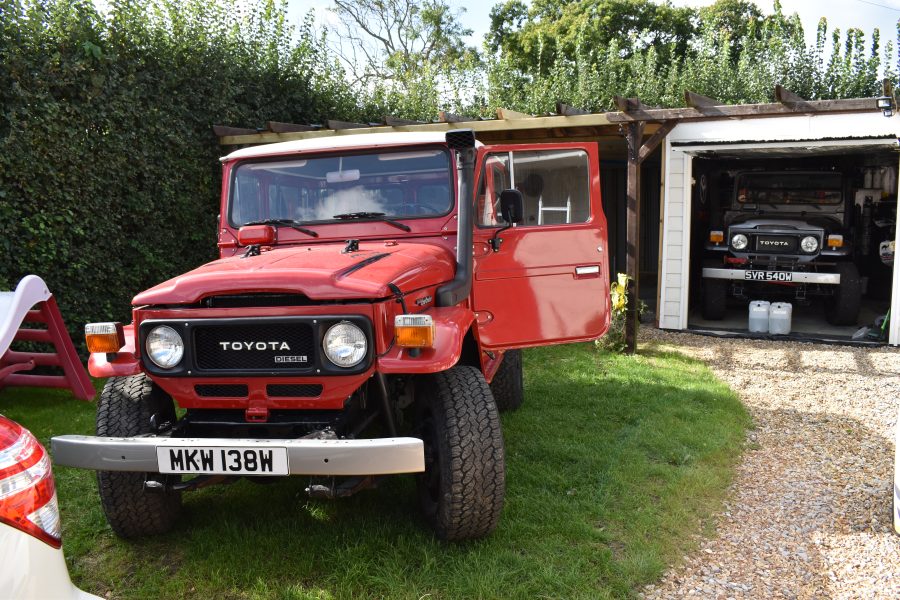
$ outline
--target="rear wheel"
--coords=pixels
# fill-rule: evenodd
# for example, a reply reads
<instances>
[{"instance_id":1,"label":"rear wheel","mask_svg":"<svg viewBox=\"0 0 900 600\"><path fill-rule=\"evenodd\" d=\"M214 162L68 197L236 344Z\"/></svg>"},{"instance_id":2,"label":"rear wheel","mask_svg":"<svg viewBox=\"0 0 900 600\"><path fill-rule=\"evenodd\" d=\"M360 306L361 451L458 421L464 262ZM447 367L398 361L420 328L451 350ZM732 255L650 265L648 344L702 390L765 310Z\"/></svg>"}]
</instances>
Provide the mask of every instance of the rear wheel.
<instances>
[{"instance_id":1,"label":"rear wheel","mask_svg":"<svg viewBox=\"0 0 900 600\"><path fill-rule=\"evenodd\" d=\"M508 350L504 354L499 368L490 384L490 388L499 411L515 410L522 405L524 398L522 355L521 350Z\"/></svg>"},{"instance_id":2,"label":"rear wheel","mask_svg":"<svg viewBox=\"0 0 900 600\"><path fill-rule=\"evenodd\" d=\"M124 538L131 538L154 535L166 532L172 528L181 511L181 493L165 491L149 492L144 489L145 480L153 480L165 483L166 476L154 473L114 472L98 471L97 476L100 499L107 520L116 534ZM96 435L107 437L128 437L152 433L151 417L156 415L156 422L160 424L166 421L174 423L176 416L172 399L155 385L145 374L128 377L111 378L107 382L98 401L96 424Z\"/></svg>"},{"instance_id":3,"label":"rear wheel","mask_svg":"<svg viewBox=\"0 0 900 600\"><path fill-rule=\"evenodd\" d=\"M458 366L420 380L418 426L425 445L426 471L417 477L417 489L421 510L439 539L454 541L484 537L496 527L504 504L505 488L505 459L499 415L489 387L478 369L468 366Z\"/></svg>"},{"instance_id":4,"label":"rear wheel","mask_svg":"<svg viewBox=\"0 0 900 600\"><path fill-rule=\"evenodd\" d=\"M840 283L836 288L833 295L825 299L825 315L828 322L835 325L856 325L861 303L861 284L858 269L854 263L846 262L838 263L836 271L840 276Z\"/></svg>"}]
</instances>

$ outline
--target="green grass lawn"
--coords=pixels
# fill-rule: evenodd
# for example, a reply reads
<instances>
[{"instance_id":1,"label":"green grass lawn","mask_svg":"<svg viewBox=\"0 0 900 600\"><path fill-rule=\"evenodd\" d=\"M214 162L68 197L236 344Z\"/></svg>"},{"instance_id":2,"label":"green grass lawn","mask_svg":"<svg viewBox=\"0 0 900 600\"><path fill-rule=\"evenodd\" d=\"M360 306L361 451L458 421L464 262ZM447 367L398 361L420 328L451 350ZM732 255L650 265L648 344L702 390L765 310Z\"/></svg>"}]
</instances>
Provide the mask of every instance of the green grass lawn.
<instances>
[{"instance_id":1,"label":"green grass lawn","mask_svg":"<svg viewBox=\"0 0 900 600\"><path fill-rule=\"evenodd\" d=\"M63 522L64 547L75 583L88 591L117 598L411 598L604 598L633 596L694 546L696 537L720 509L750 420L736 396L700 363L680 355L647 348L636 358L607 354L587 344L529 350L525 356L526 396L524 407L503 417L507 459L507 506L497 531L486 540L464 544L441 544L428 533L418 515L411 477L393 478L380 488L340 501L311 501L304 496L305 479L295 477L263 487L246 481L185 494L185 513L176 531L162 538L127 543L113 536L101 512L93 473L59 466L55 470ZM94 407L59 392L17 389L0 392L0 411L31 429L46 444L53 434L93 432Z\"/></svg>"}]
</instances>

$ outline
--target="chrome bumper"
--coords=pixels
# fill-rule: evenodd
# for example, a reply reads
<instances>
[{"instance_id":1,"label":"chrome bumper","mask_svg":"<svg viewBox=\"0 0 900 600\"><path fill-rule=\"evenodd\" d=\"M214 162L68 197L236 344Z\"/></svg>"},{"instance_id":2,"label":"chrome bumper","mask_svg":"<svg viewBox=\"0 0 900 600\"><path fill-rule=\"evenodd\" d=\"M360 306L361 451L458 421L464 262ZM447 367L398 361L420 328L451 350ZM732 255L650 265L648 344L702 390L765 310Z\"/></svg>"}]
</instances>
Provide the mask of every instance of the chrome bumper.
<instances>
[{"instance_id":1,"label":"chrome bumper","mask_svg":"<svg viewBox=\"0 0 900 600\"><path fill-rule=\"evenodd\" d=\"M422 440L408 437L344 440L297 439L293 440L210 438L176 438L151 436L118 438L72 435L63 435L51 439L53 461L58 465L106 471L159 472L156 446L176 447L211 446L230 447L287 448L289 475L319 475L328 476L379 475L424 472L424 449Z\"/></svg>"},{"instance_id":2,"label":"chrome bumper","mask_svg":"<svg viewBox=\"0 0 900 600\"><path fill-rule=\"evenodd\" d=\"M793 271L790 283L809 283L833 285L840 285L840 275L835 273L801 272ZM746 279L747 270L743 269L703 268L702 275L705 278L767 283L779 283L775 281L766 281Z\"/></svg>"}]
</instances>

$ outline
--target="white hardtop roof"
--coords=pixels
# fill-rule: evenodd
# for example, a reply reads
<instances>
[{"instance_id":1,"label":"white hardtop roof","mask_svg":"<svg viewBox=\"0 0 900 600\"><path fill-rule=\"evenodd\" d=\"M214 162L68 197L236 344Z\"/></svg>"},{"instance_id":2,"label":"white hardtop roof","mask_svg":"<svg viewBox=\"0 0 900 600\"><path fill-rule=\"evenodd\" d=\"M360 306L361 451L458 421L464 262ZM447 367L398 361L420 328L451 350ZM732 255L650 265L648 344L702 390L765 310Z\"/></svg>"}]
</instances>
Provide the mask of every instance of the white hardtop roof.
<instances>
[{"instance_id":1,"label":"white hardtop roof","mask_svg":"<svg viewBox=\"0 0 900 600\"><path fill-rule=\"evenodd\" d=\"M221 161L313 151L329 150L353 147L364 147L369 148L391 146L444 143L446 139L446 132L392 132L384 133L333 135L300 140L259 145L237 150L222 158Z\"/></svg>"}]
</instances>

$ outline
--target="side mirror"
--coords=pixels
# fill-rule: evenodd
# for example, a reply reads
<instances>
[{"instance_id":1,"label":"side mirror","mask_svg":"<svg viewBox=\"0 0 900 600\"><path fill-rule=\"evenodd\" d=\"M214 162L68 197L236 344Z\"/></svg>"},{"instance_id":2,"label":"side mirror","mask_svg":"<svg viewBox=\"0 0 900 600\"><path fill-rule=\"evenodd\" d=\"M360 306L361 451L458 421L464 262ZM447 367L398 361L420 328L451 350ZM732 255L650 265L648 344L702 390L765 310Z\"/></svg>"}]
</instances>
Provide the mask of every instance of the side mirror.
<instances>
[{"instance_id":1,"label":"side mirror","mask_svg":"<svg viewBox=\"0 0 900 600\"><path fill-rule=\"evenodd\" d=\"M513 189L506 189L501 192L499 200L501 217L506 223L511 224L520 223L524 221L524 199L523 195L519 190Z\"/></svg>"},{"instance_id":2,"label":"side mirror","mask_svg":"<svg viewBox=\"0 0 900 600\"><path fill-rule=\"evenodd\" d=\"M245 225L240 228L238 232L238 243L243 246L256 245L267 245L276 242L276 232L275 228L269 225Z\"/></svg>"}]
</instances>

